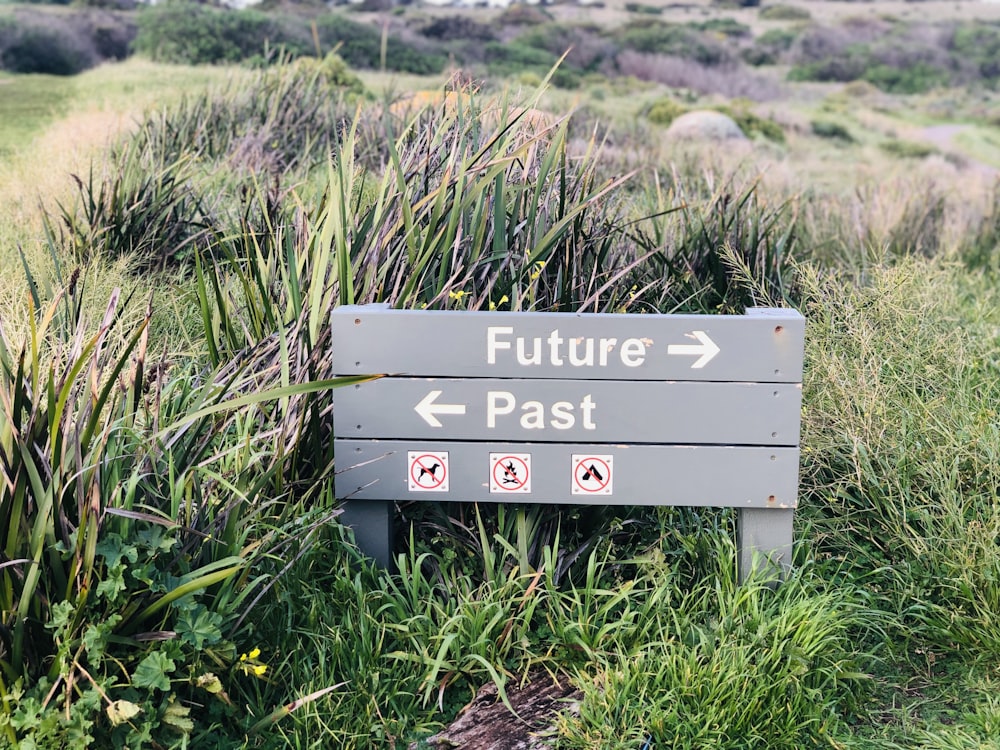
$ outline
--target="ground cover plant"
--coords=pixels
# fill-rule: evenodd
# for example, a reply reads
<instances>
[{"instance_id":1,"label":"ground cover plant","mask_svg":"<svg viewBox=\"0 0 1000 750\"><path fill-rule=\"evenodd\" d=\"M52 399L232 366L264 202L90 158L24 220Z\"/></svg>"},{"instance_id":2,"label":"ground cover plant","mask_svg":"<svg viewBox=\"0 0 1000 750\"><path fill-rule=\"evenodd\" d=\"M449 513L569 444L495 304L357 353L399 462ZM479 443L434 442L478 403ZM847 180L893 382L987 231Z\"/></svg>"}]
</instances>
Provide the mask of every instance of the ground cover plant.
<instances>
[{"instance_id":1,"label":"ground cover plant","mask_svg":"<svg viewBox=\"0 0 1000 750\"><path fill-rule=\"evenodd\" d=\"M524 679L566 679L581 692L578 708L555 717L548 740L556 747L987 747L996 740L997 490L997 202L971 193L973 170L882 153L879 136L833 94L801 121L778 117L785 142L760 138L732 155L658 142L656 122L602 120L601 103L566 117L531 115L552 96L452 80L423 106L401 108L335 56L305 57L256 70L150 111L53 195L3 244L5 279L0 389L1 520L0 743L16 746L404 747L437 731L487 682L502 696ZM736 584L732 514L712 509L402 505L395 575L368 567L337 522L329 421L331 393L329 311L335 304L370 302L467 309L739 312L746 304L794 304L809 317L797 568L780 588L767 576ZM839 162L881 160L878 185L781 182L783 155L824 148ZM628 83L626 98L696 102L685 95ZM829 127L813 134L812 122L851 123L854 144ZM913 169L938 176L914 191ZM622 109L607 82L607 106Z\"/></svg>"}]
</instances>

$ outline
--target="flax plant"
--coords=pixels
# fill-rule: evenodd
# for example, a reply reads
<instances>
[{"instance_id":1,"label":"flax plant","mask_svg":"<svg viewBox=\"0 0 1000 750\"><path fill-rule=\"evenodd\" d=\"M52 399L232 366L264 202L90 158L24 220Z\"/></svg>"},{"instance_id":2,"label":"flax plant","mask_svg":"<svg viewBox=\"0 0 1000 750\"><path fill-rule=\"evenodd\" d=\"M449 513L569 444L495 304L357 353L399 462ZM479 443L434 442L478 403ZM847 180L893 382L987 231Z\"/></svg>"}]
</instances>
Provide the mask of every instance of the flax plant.
<instances>
[{"instance_id":1,"label":"flax plant","mask_svg":"<svg viewBox=\"0 0 1000 750\"><path fill-rule=\"evenodd\" d=\"M242 366L197 374L177 365L166 380L169 362L148 360L150 307L122 346L112 345L111 333L121 322L121 294L114 293L101 319L94 325L74 298L80 288L60 293L45 307L32 295L29 338L17 350L0 324L0 514L3 560L0 566L0 696L0 729L12 743L20 737L55 743L124 740L126 730L155 732L169 723L189 733L189 719L157 710L159 693L185 693L208 680L206 669L223 667L233 659L232 636L253 596L275 572L263 562L311 534L311 526L335 513L329 501L305 522L282 498L285 485L280 478L285 453L272 451L273 431L261 429L261 413L279 414L282 401L339 384L328 380L258 391ZM36 711L58 703L65 709L35 722ZM306 497L322 489L316 482L296 489ZM144 718L128 725L121 717L141 713ZM178 662L187 663L187 676L174 673ZM279 435L290 448L296 435ZM273 424L297 423L294 415Z\"/></svg>"}]
</instances>

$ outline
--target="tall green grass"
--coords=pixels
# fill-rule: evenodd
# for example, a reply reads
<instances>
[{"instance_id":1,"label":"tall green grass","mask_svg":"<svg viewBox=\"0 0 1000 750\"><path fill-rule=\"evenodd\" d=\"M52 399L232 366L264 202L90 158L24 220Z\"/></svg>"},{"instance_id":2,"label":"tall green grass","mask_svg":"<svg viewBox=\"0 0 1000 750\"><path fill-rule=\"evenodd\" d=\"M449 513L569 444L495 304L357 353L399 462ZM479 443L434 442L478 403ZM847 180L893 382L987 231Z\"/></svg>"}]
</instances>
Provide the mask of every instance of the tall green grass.
<instances>
[{"instance_id":1,"label":"tall green grass","mask_svg":"<svg viewBox=\"0 0 1000 750\"><path fill-rule=\"evenodd\" d=\"M702 529L717 555L693 583L680 574L692 561L666 557L658 545L639 558L630 558L626 549L609 544L584 555L580 581L568 585L557 582L554 548L546 547L538 570L520 568L514 539L494 538L479 563L490 567L469 575L452 568L444 578L427 577L421 556L401 556L399 576L376 575L353 562L334 544L302 561L295 574L284 577L278 599L267 607L262 629L281 655L280 674L307 677L303 690L336 680L344 689L324 697L278 728L289 747L320 747L331 741L342 747L391 746L438 729L486 681L498 682L501 701L507 687L543 670L569 678L582 692L578 710L566 709L553 725L551 737L557 747L636 747L646 743L675 747L833 747L848 734L840 716L853 705L866 678L857 671L852 635L871 619L848 588L830 589L806 570L775 590L767 579L737 584L732 543L725 534Z\"/></svg>"},{"instance_id":2,"label":"tall green grass","mask_svg":"<svg viewBox=\"0 0 1000 750\"><path fill-rule=\"evenodd\" d=\"M997 357L997 293L990 281L948 263L911 260L871 272L868 285L860 288L835 275L809 274L805 286L809 326L803 420L803 487L816 553L842 559L853 578L868 581L895 617L901 643L924 642L988 658L1000 649L1000 551L995 543L1000 533L1000 437L995 406L1000 396L1000 361Z\"/></svg>"}]
</instances>

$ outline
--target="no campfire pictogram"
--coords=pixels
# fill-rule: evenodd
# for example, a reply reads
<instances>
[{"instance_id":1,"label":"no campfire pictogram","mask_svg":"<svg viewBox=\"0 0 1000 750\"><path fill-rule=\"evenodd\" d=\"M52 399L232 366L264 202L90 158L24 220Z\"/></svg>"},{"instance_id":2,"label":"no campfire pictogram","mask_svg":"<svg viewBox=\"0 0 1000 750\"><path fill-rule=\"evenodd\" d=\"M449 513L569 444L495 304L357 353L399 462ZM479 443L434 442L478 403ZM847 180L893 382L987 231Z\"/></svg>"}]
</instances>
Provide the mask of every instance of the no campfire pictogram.
<instances>
[{"instance_id":1,"label":"no campfire pictogram","mask_svg":"<svg viewBox=\"0 0 1000 750\"><path fill-rule=\"evenodd\" d=\"M571 493L575 495L612 495L613 468L613 455L597 455L575 454L572 457L572 482Z\"/></svg>"},{"instance_id":2,"label":"no campfire pictogram","mask_svg":"<svg viewBox=\"0 0 1000 750\"><path fill-rule=\"evenodd\" d=\"M444 492L449 491L449 469L448 452L439 452L433 453L414 451L409 451L407 460L408 470L408 491L413 492L427 491Z\"/></svg>"},{"instance_id":3,"label":"no campfire pictogram","mask_svg":"<svg viewBox=\"0 0 1000 750\"><path fill-rule=\"evenodd\" d=\"M531 454L516 454L490 453L490 493L531 493Z\"/></svg>"}]
</instances>

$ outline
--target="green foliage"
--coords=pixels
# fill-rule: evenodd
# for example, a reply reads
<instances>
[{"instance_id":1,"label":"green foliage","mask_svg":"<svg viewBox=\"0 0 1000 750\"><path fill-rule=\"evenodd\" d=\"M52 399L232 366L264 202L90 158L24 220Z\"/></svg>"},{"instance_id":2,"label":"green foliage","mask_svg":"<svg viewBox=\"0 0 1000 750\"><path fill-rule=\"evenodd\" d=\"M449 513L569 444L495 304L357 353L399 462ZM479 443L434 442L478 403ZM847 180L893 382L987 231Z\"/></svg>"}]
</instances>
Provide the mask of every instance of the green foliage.
<instances>
[{"instance_id":1,"label":"green foliage","mask_svg":"<svg viewBox=\"0 0 1000 750\"><path fill-rule=\"evenodd\" d=\"M81 199L75 207L61 207L58 221L46 217L46 231L81 264L90 263L95 257L133 259L136 273L145 273L155 269L163 270L191 260L195 248L204 241L206 232L205 213L200 200L189 185L190 167L185 161L155 163L145 154L127 148L116 156L117 170L100 178L91 172L86 183L76 177Z\"/></svg>"},{"instance_id":2,"label":"green foliage","mask_svg":"<svg viewBox=\"0 0 1000 750\"><path fill-rule=\"evenodd\" d=\"M865 286L859 288L836 275L810 274L803 284L813 333L808 343L803 430L803 487L818 551L841 560L847 574L865 580L883 601L901 638L945 650L958 648L970 656L995 654L1000 640L996 611L1000 598L1000 551L996 544L1000 521L997 493L1000 444L994 422L1000 375L996 353L996 290L987 281L940 262L899 260L893 268L868 270Z\"/></svg>"},{"instance_id":3,"label":"green foliage","mask_svg":"<svg viewBox=\"0 0 1000 750\"><path fill-rule=\"evenodd\" d=\"M852 629L859 627L865 614L843 594L819 593L806 580L792 579L773 592L764 580L738 586L721 571L720 580L714 587L699 586L685 595L670 586L670 567L652 575L657 584L645 595L658 599L658 608L643 612L639 638L625 636L631 618L626 618L594 664L580 669L578 681L583 690L578 717L564 714L559 725L560 748L635 748L644 744L676 748L745 748L750 737L754 746L773 748L836 747L837 710L850 683L861 678L852 663Z\"/></svg>"},{"instance_id":4,"label":"green foliage","mask_svg":"<svg viewBox=\"0 0 1000 750\"><path fill-rule=\"evenodd\" d=\"M819 137L842 141L846 143L853 143L855 140L850 131L846 126L838 122L830 120L814 120L810 122L811 133Z\"/></svg>"},{"instance_id":5,"label":"green foliage","mask_svg":"<svg viewBox=\"0 0 1000 750\"><path fill-rule=\"evenodd\" d=\"M322 49L333 50L352 67L381 68L420 74L437 73L444 67L447 58L439 51L417 47L392 34L386 37L384 50L381 30L373 26L353 21L341 14L326 14L310 23L298 16L286 16L254 10L234 10L182 3L166 3L145 8L139 15L139 29L135 44L135 51L159 61L193 64L238 62L251 60L269 62L282 54L294 57L316 53L317 40Z\"/></svg>"},{"instance_id":6,"label":"green foliage","mask_svg":"<svg viewBox=\"0 0 1000 750\"><path fill-rule=\"evenodd\" d=\"M255 72L251 77L191 96L172 108L151 113L141 126L131 148L149 154L150 161L166 163L178 162L189 156L208 162L225 163L240 176L244 170L256 174L281 173L301 166L308 167L324 162L332 149L343 119L355 109L354 100L361 90L357 80L336 56L327 56L321 63L309 58Z\"/></svg>"},{"instance_id":7,"label":"green foliage","mask_svg":"<svg viewBox=\"0 0 1000 750\"><path fill-rule=\"evenodd\" d=\"M854 41L851 29L833 29L813 28L802 34L795 65L789 73L789 80L847 81L865 80L885 91L905 94L920 93L948 84L982 82L992 85L1000 71L993 58L967 48L981 44L980 50L990 50L1000 44L1000 34L995 27L985 26L983 31L969 31L969 26L959 26L948 36L943 28L938 34L928 34L925 26L898 23L871 41Z\"/></svg>"},{"instance_id":8,"label":"green foliage","mask_svg":"<svg viewBox=\"0 0 1000 750\"><path fill-rule=\"evenodd\" d=\"M737 312L766 300L793 300L796 296L793 264L800 241L800 231L792 201L771 205L762 200L756 182L742 183L728 181L716 185L702 174L696 164L688 169L675 171L670 180L653 186L656 202L646 208L650 215L636 223L637 243L651 251L624 281L632 285L627 298L632 304L658 310L696 311L705 312L723 310Z\"/></svg>"},{"instance_id":9,"label":"green foliage","mask_svg":"<svg viewBox=\"0 0 1000 750\"><path fill-rule=\"evenodd\" d=\"M673 56L693 60L704 65L713 66L722 65L733 61L733 56L727 46L711 37L688 26L658 22L644 22L631 22L616 33L615 38L623 48L645 53L652 53Z\"/></svg>"},{"instance_id":10,"label":"green foliage","mask_svg":"<svg viewBox=\"0 0 1000 750\"><path fill-rule=\"evenodd\" d=\"M796 31L788 29L770 29L755 39L752 46L742 50L741 55L746 62L752 65L768 65L777 64L785 53L790 49L799 35Z\"/></svg>"},{"instance_id":11,"label":"green foliage","mask_svg":"<svg viewBox=\"0 0 1000 750\"><path fill-rule=\"evenodd\" d=\"M341 747L361 747L373 742L408 742L448 720L482 682L495 682L504 701L507 687L540 666L557 674L568 672L584 694L578 717L564 713L558 724L559 747L635 747L652 737L664 744L707 735L721 746L743 747L749 730L769 740L769 748L825 744L841 729L836 713L853 704L862 680L853 663L851 636L872 620L844 587L826 592L805 572L775 591L765 579L736 585L730 529L697 522L677 523L683 509L670 510L648 528L661 534L640 558L629 557L624 548L607 541L578 557L568 583L559 583L556 547L541 545L534 566L521 555L522 542L534 541L534 532L490 534L478 512L469 521L482 537L478 556L438 567L425 552L398 556L399 575L388 576L354 564L336 535L301 559L263 610L261 636L287 655L277 672L286 679L301 679L297 693L346 680L350 688L333 692L299 714L295 724L278 727L289 745L320 736ZM280 695L280 681L269 685L275 699Z\"/></svg>"},{"instance_id":12,"label":"green foliage","mask_svg":"<svg viewBox=\"0 0 1000 750\"><path fill-rule=\"evenodd\" d=\"M341 14L322 15L315 23L319 40L323 48L333 50L352 67L378 69L384 67L389 70L418 74L435 74L441 72L448 60L443 52L433 48L418 47L392 34L386 35L384 57L382 32L378 27L354 21Z\"/></svg>"},{"instance_id":13,"label":"green foliage","mask_svg":"<svg viewBox=\"0 0 1000 750\"><path fill-rule=\"evenodd\" d=\"M205 5L180 2L171 2L146 7L138 14L138 31L134 44L135 51L157 61L191 64L236 63L264 53L269 48L284 48L289 52L301 54L310 49L309 39L304 28L296 30L265 13L252 10L233 11Z\"/></svg>"},{"instance_id":14,"label":"green foliage","mask_svg":"<svg viewBox=\"0 0 1000 750\"><path fill-rule=\"evenodd\" d=\"M674 119L688 111L686 107L670 97L661 97L652 103L645 112L645 116L653 123L663 126L668 126Z\"/></svg>"},{"instance_id":15,"label":"green foliage","mask_svg":"<svg viewBox=\"0 0 1000 750\"><path fill-rule=\"evenodd\" d=\"M922 159L937 152L937 148L930 144L892 138L883 141L879 144L881 149L887 153L900 158Z\"/></svg>"},{"instance_id":16,"label":"green foliage","mask_svg":"<svg viewBox=\"0 0 1000 750\"><path fill-rule=\"evenodd\" d=\"M918 62L902 67L881 63L867 66L863 74L863 79L871 83L882 90L895 93L906 94L913 94L928 91L934 88L946 85L950 79L949 71L925 62Z\"/></svg>"},{"instance_id":17,"label":"green foliage","mask_svg":"<svg viewBox=\"0 0 1000 750\"><path fill-rule=\"evenodd\" d=\"M664 12L662 7L633 2L629 2L624 5L627 12L638 13L649 15L660 15Z\"/></svg>"},{"instance_id":18,"label":"green foliage","mask_svg":"<svg viewBox=\"0 0 1000 750\"><path fill-rule=\"evenodd\" d=\"M959 250L960 256L969 269L975 271L982 271L995 277L1000 271L1000 193L994 190L989 208L977 227L967 235Z\"/></svg>"},{"instance_id":19,"label":"green foliage","mask_svg":"<svg viewBox=\"0 0 1000 750\"><path fill-rule=\"evenodd\" d=\"M751 108L753 103L747 100L736 99L727 106L719 106L713 108L732 118L747 136L760 136L777 143L785 143L785 137L783 129L774 121L760 116L753 112Z\"/></svg>"},{"instance_id":20,"label":"green foliage","mask_svg":"<svg viewBox=\"0 0 1000 750\"><path fill-rule=\"evenodd\" d=\"M812 17L810 11L799 6L795 6L780 4L774 4L761 7L758 14L760 19L771 21L809 21Z\"/></svg>"},{"instance_id":21,"label":"green foliage","mask_svg":"<svg viewBox=\"0 0 1000 750\"><path fill-rule=\"evenodd\" d=\"M496 75L507 75L526 70L533 70L537 72L544 72L552 68L558 60L558 56L544 49L517 42L487 42L483 48L484 59L490 72Z\"/></svg>"},{"instance_id":22,"label":"green foliage","mask_svg":"<svg viewBox=\"0 0 1000 750\"><path fill-rule=\"evenodd\" d=\"M699 31L706 32L734 39L739 39L748 37L752 34L750 27L730 17L718 17L699 22L688 22L688 26Z\"/></svg>"},{"instance_id":23,"label":"green foliage","mask_svg":"<svg viewBox=\"0 0 1000 750\"><path fill-rule=\"evenodd\" d=\"M995 22L983 21L974 23L962 23L957 25L947 43L954 57L965 70L971 70L973 79L979 77L994 84L1000 77L1000 25Z\"/></svg>"},{"instance_id":24,"label":"green foliage","mask_svg":"<svg viewBox=\"0 0 1000 750\"><path fill-rule=\"evenodd\" d=\"M65 18L41 11L23 11L0 17L0 69L21 73L42 73L56 75L73 75L95 65L100 59L92 38L87 29L75 23L72 17Z\"/></svg>"}]
</instances>

